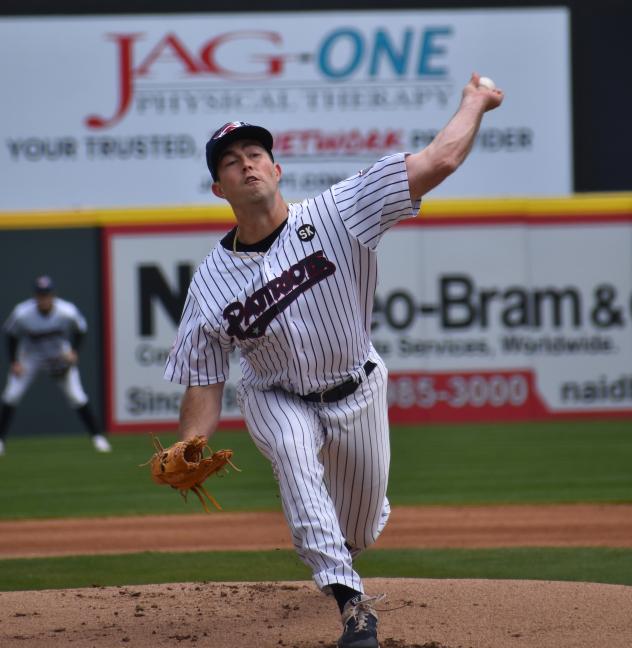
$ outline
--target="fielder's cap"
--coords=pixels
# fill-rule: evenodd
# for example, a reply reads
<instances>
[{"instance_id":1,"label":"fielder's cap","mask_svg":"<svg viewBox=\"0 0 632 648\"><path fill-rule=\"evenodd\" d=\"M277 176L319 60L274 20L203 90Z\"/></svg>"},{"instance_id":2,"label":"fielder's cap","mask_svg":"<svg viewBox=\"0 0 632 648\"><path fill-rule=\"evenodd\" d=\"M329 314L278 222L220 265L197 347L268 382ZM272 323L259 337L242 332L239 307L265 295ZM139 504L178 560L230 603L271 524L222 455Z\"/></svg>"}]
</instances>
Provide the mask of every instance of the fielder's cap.
<instances>
[{"instance_id":1,"label":"fielder's cap","mask_svg":"<svg viewBox=\"0 0 632 648\"><path fill-rule=\"evenodd\" d=\"M242 139L251 139L260 143L267 151L272 159L274 159L272 154L273 138L270 132L262 127L253 125L240 121L226 123L217 130L216 130L206 144L206 157L207 165L212 176L213 180L217 180L217 166L222 153L228 145L237 140Z\"/></svg>"},{"instance_id":2,"label":"fielder's cap","mask_svg":"<svg viewBox=\"0 0 632 648\"><path fill-rule=\"evenodd\" d=\"M38 294L45 294L50 293L54 291L54 284L51 278L47 275L43 275L36 278L34 284L34 292Z\"/></svg>"}]
</instances>

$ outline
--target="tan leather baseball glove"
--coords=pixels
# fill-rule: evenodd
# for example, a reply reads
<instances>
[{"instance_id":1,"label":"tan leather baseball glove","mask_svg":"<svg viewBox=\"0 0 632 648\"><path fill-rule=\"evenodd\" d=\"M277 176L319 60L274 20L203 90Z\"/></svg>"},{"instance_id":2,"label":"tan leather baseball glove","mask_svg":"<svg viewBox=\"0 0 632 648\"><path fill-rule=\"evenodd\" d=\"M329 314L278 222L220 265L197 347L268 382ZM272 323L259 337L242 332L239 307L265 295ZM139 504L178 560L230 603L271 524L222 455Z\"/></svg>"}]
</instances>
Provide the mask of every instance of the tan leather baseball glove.
<instances>
[{"instance_id":1,"label":"tan leather baseball glove","mask_svg":"<svg viewBox=\"0 0 632 648\"><path fill-rule=\"evenodd\" d=\"M214 474L227 472L227 465L240 472L238 468L230 461L234 451L227 449L213 452L208 445L204 436L199 435L184 441L177 442L167 448L163 448L159 440L153 436L153 441L156 451L152 457L143 466L149 465L153 481L158 484L166 484L179 491L185 501L189 490L193 491L199 499L206 512L210 512L203 495L219 510L223 509L211 494L207 492L203 485L204 481ZM204 452L207 448L211 455L204 458Z\"/></svg>"}]
</instances>

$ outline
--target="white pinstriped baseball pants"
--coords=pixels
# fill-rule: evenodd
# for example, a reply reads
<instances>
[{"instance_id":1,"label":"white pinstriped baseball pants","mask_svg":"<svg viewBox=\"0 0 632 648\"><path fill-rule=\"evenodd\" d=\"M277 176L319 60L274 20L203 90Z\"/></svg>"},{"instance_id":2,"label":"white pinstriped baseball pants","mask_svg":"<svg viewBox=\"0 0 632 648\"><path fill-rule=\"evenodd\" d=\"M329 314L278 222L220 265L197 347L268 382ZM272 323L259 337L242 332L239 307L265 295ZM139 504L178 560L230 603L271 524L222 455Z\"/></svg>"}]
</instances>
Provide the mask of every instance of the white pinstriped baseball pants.
<instances>
[{"instance_id":1,"label":"white pinstriped baseball pants","mask_svg":"<svg viewBox=\"0 0 632 648\"><path fill-rule=\"evenodd\" d=\"M334 403L309 403L281 389L263 391L239 384L238 399L251 436L259 449L270 461L279 485L283 508L297 553L306 565L312 569L314 579L319 589L338 582L363 593L362 581L353 567L352 557L376 541L388 519L390 508L386 495L390 457L390 447L386 396L387 370L381 358L370 357L378 365L350 396ZM347 549L346 542L354 549Z\"/></svg>"}]
</instances>

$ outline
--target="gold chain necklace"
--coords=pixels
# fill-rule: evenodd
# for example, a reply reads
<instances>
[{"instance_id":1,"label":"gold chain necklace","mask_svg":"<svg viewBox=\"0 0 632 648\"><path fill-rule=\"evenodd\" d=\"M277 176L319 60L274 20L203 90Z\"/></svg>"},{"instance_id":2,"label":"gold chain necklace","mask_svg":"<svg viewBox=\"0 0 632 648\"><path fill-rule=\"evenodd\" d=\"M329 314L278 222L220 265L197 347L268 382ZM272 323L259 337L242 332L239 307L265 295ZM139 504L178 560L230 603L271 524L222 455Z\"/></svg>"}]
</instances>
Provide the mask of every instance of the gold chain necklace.
<instances>
[{"instance_id":1,"label":"gold chain necklace","mask_svg":"<svg viewBox=\"0 0 632 648\"><path fill-rule=\"evenodd\" d=\"M234 253L237 253L237 245L239 228L237 227L235 231L232 248Z\"/></svg>"}]
</instances>

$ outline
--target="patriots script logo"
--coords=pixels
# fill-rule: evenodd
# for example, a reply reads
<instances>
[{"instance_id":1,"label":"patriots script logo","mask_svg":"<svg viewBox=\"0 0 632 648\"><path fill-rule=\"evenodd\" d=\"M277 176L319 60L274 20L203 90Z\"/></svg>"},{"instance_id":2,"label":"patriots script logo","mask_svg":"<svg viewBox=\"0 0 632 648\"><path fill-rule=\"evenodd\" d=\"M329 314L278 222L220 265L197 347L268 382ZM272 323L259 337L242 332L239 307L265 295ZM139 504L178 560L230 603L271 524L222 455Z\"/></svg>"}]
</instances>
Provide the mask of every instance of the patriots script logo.
<instances>
[{"instance_id":1,"label":"patriots script logo","mask_svg":"<svg viewBox=\"0 0 632 648\"><path fill-rule=\"evenodd\" d=\"M257 338L263 336L268 326L273 319L290 305L301 294L336 271L336 265L328 260L321 249L301 260L282 273L280 277L273 279L260 289L247 297L244 303L236 301L228 305L223 312L223 316L227 324L227 333L241 340Z\"/></svg>"}]
</instances>

